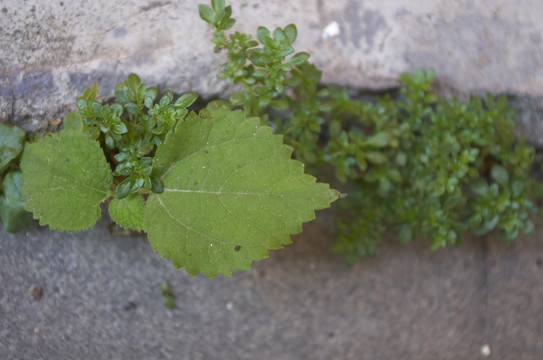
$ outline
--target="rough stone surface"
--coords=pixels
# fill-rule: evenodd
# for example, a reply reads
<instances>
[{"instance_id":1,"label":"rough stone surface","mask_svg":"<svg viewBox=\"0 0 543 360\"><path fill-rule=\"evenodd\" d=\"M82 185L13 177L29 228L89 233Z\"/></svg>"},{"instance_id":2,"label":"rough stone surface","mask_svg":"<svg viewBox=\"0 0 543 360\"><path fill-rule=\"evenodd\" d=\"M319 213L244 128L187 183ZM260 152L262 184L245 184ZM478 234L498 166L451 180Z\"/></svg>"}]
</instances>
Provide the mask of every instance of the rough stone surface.
<instances>
[{"instance_id":1,"label":"rough stone surface","mask_svg":"<svg viewBox=\"0 0 543 360\"><path fill-rule=\"evenodd\" d=\"M541 315L543 311L543 293L542 285L543 263L543 243L540 235L536 237L521 237L519 242L506 246L491 242L489 247L488 260L489 265L488 278L488 300L487 307L488 315L487 333L495 354L491 359L532 359L536 353L543 354L543 343L532 339L543 339L543 321Z\"/></svg>"},{"instance_id":2,"label":"rough stone surface","mask_svg":"<svg viewBox=\"0 0 543 360\"><path fill-rule=\"evenodd\" d=\"M0 359L53 359L60 358L95 359L367 359L483 359L481 348L488 344L492 359L541 359L543 328L543 277L541 236L522 239L513 246L505 246L492 239L467 241L461 246L431 253L428 243L421 241L405 246L390 240L381 245L377 259L364 259L350 269L345 266L341 257L328 251L334 235L330 212L319 212L318 220L306 225L304 234L296 237L293 245L272 253L269 259L259 262L249 271L235 273L233 277L210 280L200 276L193 278L153 253L145 237L129 237L110 235L105 218L94 229L77 235L53 232L35 227L19 236L0 232ZM176 298L177 308L170 310L164 308L158 285L166 280ZM36 288L43 288L42 296L36 295ZM540 223L536 228L540 235L543 229Z\"/></svg>"},{"instance_id":3,"label":"rough stone surface","mask_svg":"<svg viewBox=\"0 0 543 360\"><path fill-rule=\"evenodd\" d=\"M254 33L258 24L273 28L291 23L298 24L299 37L295 48L312 52L312 61L324 70L324 81L377 90L394 87L399 73L423 67L435 67L441 88L462 94L488 92L535 97L541 105L543 76L543 26L540 20L543 10L543 2L538 0L500 1L440 0L394 1L315 0L260 2L231 0L235 17L239 20L234 30ZM100 84L100 93L104 98L112 95L114 85L131 72L137 72L146 82L179 92L194 91L204 95L223 93L229 86L215 75L225 59L212 51L210 28L198 16L197 3L177 0L126 0L114 2L103 0L86 2L30 0L1 0L0 7L0 120L13 122L33 131L49 119L60 117L74 107L74 100L80 92L97 80ZM337 31L325 37L327 27L335 22Z\"/></svg>"}]
</instances>

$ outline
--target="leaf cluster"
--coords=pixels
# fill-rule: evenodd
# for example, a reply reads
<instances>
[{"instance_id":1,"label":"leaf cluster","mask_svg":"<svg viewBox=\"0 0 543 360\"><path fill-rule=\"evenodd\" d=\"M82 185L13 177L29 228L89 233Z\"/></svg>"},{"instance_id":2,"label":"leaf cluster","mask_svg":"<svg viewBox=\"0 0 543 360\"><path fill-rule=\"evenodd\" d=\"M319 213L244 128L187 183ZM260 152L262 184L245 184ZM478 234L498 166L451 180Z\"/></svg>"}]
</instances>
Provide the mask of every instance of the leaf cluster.
<instances>
[{"instance_id":1,"label":"leaf cluster","mask_svg":"<svg viewBox=\"0 0 543 360\"><path fill-rule=\"evenodd\" d=\"M396 229L400 242L406 243L417 237L431 238L433 250L449 245L459 244L467 231L480 237L495 229L504 242L514 241L520 233L531 234L535 230L531 217L538 210L532 199L538 197L540 186L531 175L535 150L513 135L514 111L503 96L497 99L489 93L485 99L474 97L465 102L438 97L432 89L435 73L431 70L419 70L412 74L402 74L400 79L402 87L397 99L385 96L354 111L343 104L337 103L353 121L346 124L344 119L336 126L337 133L330 135L330 141L323 150L324 158L334 164L337 178L350 183L353 195L345 205L350 222L342 221L339 241L334 246L335 251L347 253L347 261L352 264L359 255L373 255L386 227Z\"/></svg>"},{"instance_id":2,"label":"leaf cluster","mask_svg":"<svg viewBox=\"0 0 543 360\"><path fill-rule=\"evenodd\" d=\"M297 29L294 24L290 24L283 28L276 28L273 32L262 26L258 28L255 40L251 35L236 32L227 36L224 31L230 28L236 20L231 19L231 6L224 7L224 0L212 1L212 7L205 5L199 5L200 17L214 27L215 31L212 41L216 46L216 51L226 50L229 61L219 74L220 78L229 79L234 83L239 83L243 85L242 90L230 96L230 102L235 106L243 106L248 113L255 116L261 116L266 123L268 115L265 110L269 107L280 110L289 108L288 98L285 94L286 85L293 85L298 80L286 78L297 66L306 62L310 55L306 52L299 52L294 54L293 44L297 37ZM228 27L223 26L215 20L222 17L223 15L228 17Z\"/></svg>"},{"instance_id":3,"label":"leaf cluster","mask_svg":"<svg viewBox=\"0 0 543 360\"><path fill-rule=\"evenodd\" d=\"M136 194L142 189L158 193L163 191L162 185L158 178L153 174L152 159L158 146L163 142L166 135L188 112L187 108L198 98L196 94L188 93L181 96L173 103L173 94L170 90L158 100L157 97L158 91L156 87L147 87L136 74L130 74L127 80L118 84L115 89L116 103L110 104L102 104L97 101L97 84L86 90L77 101L78 110L68 115L78 123L82 121L83 130L90 139L98 140L113 159L114 167L113 175L118 179L116 186L116 197L121 200L131 194Z\"/></svg>"},{"instance_id":4,"label":"leaf cluster","mask_svg":"<svg viewBox=\"0 0 543 360\"><path fill-rule=\"evenodd\" d=\"M352 265L359 256L373 256L385 230L390 227L396 230L400 241L406 243L417 237L431 238L432 249L460 243L466 231L480 236L497 229L503 241L513 241L521 233L532 233L534 226L529 217L538 209L532 201L537 196L539 184L530 176L535 150L513 135L514 114L505 97L496 98L489 93L486 98L474 97L465 102L437 96L433 88L436 73L430 69L400 75L400 93L394 97L389 94L370 101L362 101L352 97L347 90L337 86L320 85L321 72L308 62L309 54L301 52L286 60L294 51L292 46L297 34L295 25L275 29L273 36L267 28L258 27L255 42L250 35L236 32L227 36L221 27L209 20L214 8L207 7L206 16L200 12L202 18L216 28L214 42L218 50L227 49L227 62L219 76L243 85L243 89L230 97L230 101L247 112L269 121L293 148L295 157L316 171L319 167L332 165L338 180L344 184L349 197L341 203L343 218L338 221L339 239L333 247L334 251L345 253L347 262Z\"/></svg>"}]
</instances>

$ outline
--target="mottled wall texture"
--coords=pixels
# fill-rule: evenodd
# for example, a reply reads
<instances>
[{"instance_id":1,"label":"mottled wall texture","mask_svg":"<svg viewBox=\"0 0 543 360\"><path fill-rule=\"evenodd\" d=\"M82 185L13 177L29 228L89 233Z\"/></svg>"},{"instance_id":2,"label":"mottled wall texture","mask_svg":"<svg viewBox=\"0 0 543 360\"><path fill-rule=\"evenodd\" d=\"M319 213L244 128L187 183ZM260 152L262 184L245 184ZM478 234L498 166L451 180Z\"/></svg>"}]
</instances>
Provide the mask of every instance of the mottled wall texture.
<instances>
[{"instance_id":1,"label":"mottled wall texture","mask_svg":"<svg viewBox=\"0 0 543 360\"><path fill-rule=\"evenodd\" d=\"M543 127L537 120L543 106L543 0L335 0L261 1L231 0L237 23L234 30L254 33L258 24L272 28L297 23L299 36L294 48L312 53L311 60L324 70L324 81L338 83L371 90L394 88L399 73L432 66L437 72L441 91L468 94L488 91L512 95L520 108L519 122L534 143L543 144ZM205 95L224 93L229 85L215 77L224 60L224 54L214 54L209 40L213 31L198 17L197 0L100 0L90 1L0 0L0 121L20 124L27 130L35 130L48 120L61 117L73 108L77 95L95 81L99 82L100 94L106 98L112 95L114 85L132 71L138 73L145 82L180 92L193 91Z\"/></svg>"}]
</instances>

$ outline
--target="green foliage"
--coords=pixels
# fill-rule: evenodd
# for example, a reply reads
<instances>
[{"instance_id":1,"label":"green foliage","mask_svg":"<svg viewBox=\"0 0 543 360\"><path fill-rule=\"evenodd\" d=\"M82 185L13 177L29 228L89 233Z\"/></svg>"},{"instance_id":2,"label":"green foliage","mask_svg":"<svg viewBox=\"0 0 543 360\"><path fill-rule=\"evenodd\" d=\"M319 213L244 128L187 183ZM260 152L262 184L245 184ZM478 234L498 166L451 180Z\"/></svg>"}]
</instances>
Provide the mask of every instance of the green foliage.
<instances>
[{"instance_id":1,"label":"green foliage","mask_svg":"<svg viewBox=\"0 0 543 360\"><path fill-rule=\"evenodd\" d=\"M174 295L170 291L168 283L164 282L163 281L160 285L160 290L161 294L164 298L164 302L163 303L164 307L168 309L172 309L176 307L175 299Z\"/></svg>"},{"instance_id":2,"label":"green foliage","mask_svg":"<svg viewBox=\"0 0 543 360\"><path fill-rule=\"evenodd\" d=\"M520 233L532 234L534 226L529 217L538 210L531 200L535 197L536 183L530 175L535 150L513 137L514 112L508 105L505 97L496 99L489 93L485 100L475 96L463 104L456 99L438 98L431 88L435 75L431 69L410 74L401 74L402 87L400 95L395 101L385 96L373 104L366 104L359 111L348 114L359 118L359 123L352 123L341 131L340 138L332 138L324 152L334 163L343 165L339 173L343 180L350 180L354 188L362 194L363 201L352 200L350 205L354 211L363 213L367 217L358 219L342 232L336 250L344 250L349 246L356 246L355 254L362 255L360 243L370 246L381 239L376 236L365 237L369 230L377 234L385 223L397 230L401 242L407 242L416 237L426 237L432 239L432 250L460 243L464 234L468 231L481 236L496 228L504 241L514 241ZM368 140L386 132L390 141L382 141L379 150L383 161L368 157ZM349 111L344 104L339 109Z\"/></svg>"},{"instance_id":3,"label":"green foliage","mask_svg":"<svg viewBox=\"0 0 543 360\"><path fill-rule=\"evenodd\" d=\"M83 95L77 99L78 111L70 116L68 127L78 127L77 119L81 118L83 130L89 138L97 140L102 144L106 151L112 154L114 158L115 167L113 175L123 179L116 185L116 196L120 199L139 192L141 188L158 193L162 191L162 185L159 180L152 172L152 159L158 145L162 143L167 133L172 130L179 120L183 119L188 112L187 108L196 100L197 95L189 93L181 96L173 103L173 93L169 91L157 101L158 90L154 87L147 87L136 74L130 74L127 80L118 84L115 90L115 95L118 102L111 105L103 105L96 101L97 93L97 84L85 91Z\"/></svg>"},{"instance_id":4,"label":"green foliage","mask_svg":"<svg viewBox=\"0 0 543 360\"><path fill-rule=\"evenodd\" d=\"M39 219L41 225L49 225L51 229L57 229L63 231L77 231L93 226L100 216L100 203L108 197L112 180L111 171L98 142L89 138L81 132L66 130L59 133L48 135L34 143L27 144L21 163L21 168L23 172L23 196L26 201L26 209L34 213L35 217Z\"/></svg>"},{"instance_id":5,"label":"green foliage","mask_svg":"<svg viewBox=\"0 0 543 360\"><path fill-rule=\"evenodd\" d=\"M9 232L14 233L23 229L32 221L32 215L24 210L24 203L21 190L22 184L22 175L18 167L17 162L24 148L26 135L22 129L18 127L0 124L0 219L4 229Z\"/></svg>"},{"instance_id":6,"label":"green foliage","mask_svg":"<svg viewBox=\"0 0 543 360\"><path fill-rule=\"evenodd\" d=\"M12 233L15 233L27 227L32 219L32 214L24 210L24 206L25 204L22 198L22 193L21 189L22 185L22 173L19 171L11 171L3 178L2 187L3 196L0 196L0 219L5 230Z\"/></svg>"},{"instance_id":7,"label":"green foliage","mask_svg":"<svg viewBox=\"0 0 543 360\"><path fill-rule=\"evenodd\" d=\"M97 84L85 91L77 101L78 109L67 116L65 129L58 133L50 134L26 146L22 160L23 194L27 207L42 224L58 230L79 231L94 225L100 216L100 204L110 197L109 210L111 218L124 228L147 232L153 248L165 258L169 256L176 267L184 267L192 276L200 272L213 279L218 273L230 276L237 269L248 269L253 260L266 258L269 249L277 249L291 241L289 235L300 232L302 222L312 220L315 210L328 207L339 195L326 184L317 184L312 176L303 174L303 164L290 159L292 149L282 144L282 137L273 135L271 128L261 125L258 118L220 106L189 114L187 108L197 99L195 94L185 94L175 100L169 91L156 102L158 89L146 86L136 75L132 74L115 88L117 103L103 104L97 102Z\"/></svg>"},{"instance_id":8,"label":"green foliage","mask_svg":"<svg viewBox=\"0 0 543 360\"><path fill-rule=\"evenodd\" d=\"M20 128L15 126L9 126L4 124L0 124L0 171L4 171L9 165L12 161L18 157L23 150L24 147L25 135L24 131Z\"/></svg>"},{"instance_id":9,"label":"green foliage","mask_svg":"<svg viewBox=\"0 0 543 360\"><path fill-rule=\"evenodd\" d=\"M170 164L162 169L156 166L164 185L163 193L150 195L144 210L144 228L154 249L165 258L169 257L176 267L184 267L189 274L195 275L199 272L212 279L219 273L230 276L235 269L248 269L253 261L267 258L269 249L278 249L291 242L289 234L301 233L301 223L314 219L314 210L328 207L331 201L337 198L337 192L329 189L328 185L315 183L315 177L303 174L303 164L290 159L292 148L283 145L281 136L273 135L271 127L261 126L258 118L246 117L243 112L220 109L211 112L207 118L192 116L170 133L156 155L156 163ZM180 151L169 145L186 144Z\"/></svg>"},{"instance_id":10,"label":"green foliage","mask_svg":"<svg viewBox=\"0 0 543 360\"><path fill-rule=\"evenodd\" d=\"M490 94L484 99L475 96L466 102L438 97L431 87L436 76L434 70L421 70L400 76L401 93L395 98L386 95L369 102L354 100L346 90L336 86L320 86L321 72L307 61L309 55L302 52L286 59L294 50L291 46L296 37L296 27L292 25L274 30L273 34L263 26L257 29L255 42L251 35L236 32L227 36L222 28L215 23L216 7L207 7L202 18L216 28L213 42L219 50L226 50L228 60L219 76L243 85L243 89L230 97L230 101L250 114L272 122L277 130L294 149L295 156L313 170L331 164L339 181L344 183L349 196L341 204L342 219L338 221L339 239L332 250L345 253L348 264L354 264L359 256L373 256L386 228L395 229L401 242L406 243L417 237L431 238L433 249L460 243L464 234L469 231L476 235L482 235L496 229L504 241L513 241L521 233L532 233L534 226L530 218L537 209L533 202L538 185L530 175L535 150L513 136L514 112L508 105L505 97L495 98Z\"/></svg>"}]
</instances>

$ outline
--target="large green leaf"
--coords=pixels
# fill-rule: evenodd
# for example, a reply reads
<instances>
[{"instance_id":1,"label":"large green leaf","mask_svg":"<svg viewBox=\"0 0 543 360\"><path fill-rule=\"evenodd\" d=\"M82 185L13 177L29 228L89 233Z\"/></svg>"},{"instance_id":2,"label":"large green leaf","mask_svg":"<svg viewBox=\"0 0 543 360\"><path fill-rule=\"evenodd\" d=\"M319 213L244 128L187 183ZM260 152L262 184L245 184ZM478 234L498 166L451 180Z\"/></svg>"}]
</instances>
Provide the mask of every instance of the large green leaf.
<instances>
[{"instance_id":1,"label":"large green leaf","mask_svg":"<svg viewBox=\"0 0 543 360\"><path fill-rule=\"evenodd\" d=\"M108 197L113 175L98 142L90 139L80 131L63 131L56 134L49 135L32 144L27 145L23 154L21 165L23 173L23 196L26 201L26 209L34 213L35 217L39 219L41 225L48 225L53 229L69 231L78 231L94 225L100 216L100 203Z\"/></svg>"},{"instance_id":2,"label":"large green leaf","mask_svg":"<svg viewBox=\"0 0 543 360\"><path fill-rule=\"evenodd\" d=\"M23 146L24 141L25 133L21 128L15 126L11 126L3 124L0 124L0 170L5 169L9 163L19 155L23 149L24 145Z\"/></svg>"},{"instance_id":3,"label":"large green leaf","mask_svg":"<svg viewBox=\"0 0 543 360\"><path fill-rule=\"evenodd\" d=\"M11 171L3 178L2 189L3 194L0 198L0 218L4 229L9 232L15 233L27 227L32 220L32 214L24 210L24 202L22 198L21 188L22 186L22 173L19 171Z\"/></svg>"},{"instance_id":4,"label":"large green leaf","mask_svg":"<svg viewBox=\"0 0 543 360\"><path fill-rule=\"evenodd\" d=\"M219 273L230 276L235 269L248 269L253 261L267 258L269 249L278 249L291 242L289 234L301 233L302 223L314 219L314 210L328 207L338 196L337 191L331 190L327 184L316 183L315 178L303 173L303 164L291 159L292 148L282 144L282 136L273 135L271 127L260 125L259 119L247 117L241 112L218 109L210 117L202 118L193 114L166 137L164 144L159 147L154 164L164 184L164 193L149 195L144 211L144 228L155 251L165 258L169 257L176 268L183 267L191 276L201 272L212 279Z\"/></svg>"}]
</instances>

